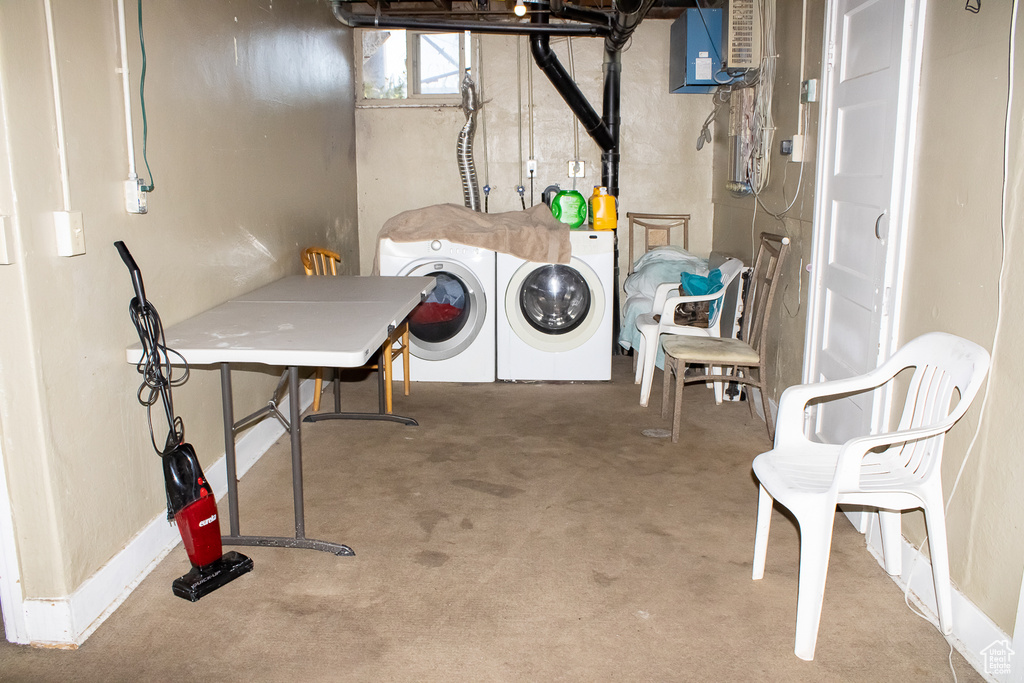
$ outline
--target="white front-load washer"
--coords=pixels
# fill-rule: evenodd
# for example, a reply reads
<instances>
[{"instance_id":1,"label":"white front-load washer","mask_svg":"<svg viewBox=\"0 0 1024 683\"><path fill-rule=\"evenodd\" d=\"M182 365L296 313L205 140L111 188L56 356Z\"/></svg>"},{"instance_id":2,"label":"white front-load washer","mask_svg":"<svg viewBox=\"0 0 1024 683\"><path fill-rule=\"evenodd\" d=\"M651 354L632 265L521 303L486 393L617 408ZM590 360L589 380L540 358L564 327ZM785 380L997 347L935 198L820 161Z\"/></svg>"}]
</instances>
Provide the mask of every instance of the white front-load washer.
<instances>
[{"instance_id":1,"label":"white front-load washer","mask_svg":"<svg viewBox=\"0 0 1024 683\"><path fill-rule=\"evenodd\" d=\"M508 254L497 253L497 375L499 380L610 380L611 374L614 231L573 230L570 234L572 259L568 265L530 262Z\"/></svg>"},{"instance_id":2,"label":"white front-load washer","mask_svg":"<svg viewBox=\"0 0 1024 683\"><path fill-rule=\"evenodd\" d=\"M411 242L396 242L385 238L380 240L379 258L381 275L400 276L434 276L436 283L435 289L409 316L410 344L410 380L415 381L470 382L495 382L495 309L494 304L496 255L494 251L455 243L441 239ZM393 365L395 380L405 376L400 362Z\"/></svg>"}]
</instances>

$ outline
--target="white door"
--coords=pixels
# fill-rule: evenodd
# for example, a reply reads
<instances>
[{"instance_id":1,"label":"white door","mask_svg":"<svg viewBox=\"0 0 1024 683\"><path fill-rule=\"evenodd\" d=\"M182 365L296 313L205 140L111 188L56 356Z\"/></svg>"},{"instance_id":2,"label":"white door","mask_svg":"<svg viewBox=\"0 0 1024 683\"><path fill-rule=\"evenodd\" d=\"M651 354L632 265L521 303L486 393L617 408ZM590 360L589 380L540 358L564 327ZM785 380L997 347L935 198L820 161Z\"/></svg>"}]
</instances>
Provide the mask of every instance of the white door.
<instances>
[{"instance_id":1,"label":"white door","mask_svg":"<svg viewBox=\"0 0 1024 683\"><path fill-rule=\"evenodd\" d=\"M818 184L813 243L812 281L805 355L804 382L813 382L846 377L868 371L892 353L895 339L903 262L904 200L909 183L909 159L912 151L915 87L919 71L920 39L919 0L830 0L826 16L826 52L818 165ZM811 415L810 433L824 440L835 441L876 428L887 419L885 396L871 395L847 398Z\"/></svg>"}]
</instances>

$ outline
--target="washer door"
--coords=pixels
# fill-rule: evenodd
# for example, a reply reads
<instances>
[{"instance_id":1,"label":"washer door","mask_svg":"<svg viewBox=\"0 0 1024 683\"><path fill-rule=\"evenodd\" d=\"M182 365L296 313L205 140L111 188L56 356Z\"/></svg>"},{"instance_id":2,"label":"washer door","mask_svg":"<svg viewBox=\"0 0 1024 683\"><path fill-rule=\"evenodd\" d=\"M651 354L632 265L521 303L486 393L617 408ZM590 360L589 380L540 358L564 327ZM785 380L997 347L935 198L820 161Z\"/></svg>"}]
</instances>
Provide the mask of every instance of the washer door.
<instances>
[{"instance_id":1,"label":"washer door","mask_svg":"<svg viewBox=\"0 0 1024 683\"><path fill-rule=\"evenodd\" d=\"M405 276L433 276L436 281L434 291L409 314L410 350L412 354L425 360L439 361L455 357L475 341L484 323L487 303L483 287L478 277L470 270L460 263L443 259L411 264L398 275Z\"/></svg>"},{"instance_id":2,"label":"washer door","mask_svg":"<svg viewBox=\"0 0 1024 683\"><path fill-rule=\"evenodd\" d=\"M583 261L573 257L569 265L525 263L512 276L505 294L505 309L510 327L522 341L542 351L555 352L575 349L590 339L600 327L604 315L605 294L597 273Z\"/></svg>"}]
</instances>

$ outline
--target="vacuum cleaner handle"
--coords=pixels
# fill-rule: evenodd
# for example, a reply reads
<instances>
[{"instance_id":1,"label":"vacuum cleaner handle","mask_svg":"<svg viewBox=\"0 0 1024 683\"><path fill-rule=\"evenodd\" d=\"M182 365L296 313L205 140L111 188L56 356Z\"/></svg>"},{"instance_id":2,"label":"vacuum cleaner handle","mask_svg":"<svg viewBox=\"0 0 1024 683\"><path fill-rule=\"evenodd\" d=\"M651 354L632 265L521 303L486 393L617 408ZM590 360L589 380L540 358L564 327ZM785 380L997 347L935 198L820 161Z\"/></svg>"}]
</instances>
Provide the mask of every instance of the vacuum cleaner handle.
<instances>
[{"instance_id":1,"label":"vacuum cleaner handle","mask_svg":"<svg viewBox=\"0 0 1024 683\"><path fill-rule=\"evenodd\" d=\"M142 277L141 272L132 256L123 241L117 241L113 244L117 249L123 261L128 268L130 272L136 296L138 300L140 308L144 306L146 302Z\"/></svg>"}]
</instances>

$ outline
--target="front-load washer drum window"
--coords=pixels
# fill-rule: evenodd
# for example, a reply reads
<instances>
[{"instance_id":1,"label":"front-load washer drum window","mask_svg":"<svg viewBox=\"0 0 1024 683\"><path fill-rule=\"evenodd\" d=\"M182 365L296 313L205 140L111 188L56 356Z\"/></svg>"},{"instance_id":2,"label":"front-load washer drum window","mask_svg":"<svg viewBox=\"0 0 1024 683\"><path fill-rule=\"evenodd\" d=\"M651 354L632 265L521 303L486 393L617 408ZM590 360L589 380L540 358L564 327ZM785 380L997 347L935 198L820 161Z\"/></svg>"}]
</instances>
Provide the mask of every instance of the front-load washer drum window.
<instances>
[{"instance_id":1,"label":"front-load washer drum window","mask_svg":"<svg viewBox=\"0 0 1024 683\"><path fill-rule=\"evenodd\" d=\"M534 348L548 352L571 351L588 341L599 330L605 315L606 294L600 278L591 266L574 256L569 264L541 264L525 262L510 276L504 295L504 319L517 337Z\"/></svg>"},{"instance_id":2,"label":"front-load washer drum window","mask_svg":"<svg viewBox=\"0 0 1024 683\"><path fill-rule=\"evenodd\" d=\"M575 329L585 320L591 305L590 287L582 275L575 269L565 265L546 265L532 271L524 280L520 290L519 303L520 309L525 319L534 329L547 334L565 334Z\"/></svg>"},{"instance_id":3,"label":"front-load washer drum window","mask_svg":"<svg viewBox=\"0 0 1024 683\"><path fill-rule=\"evenodd\" d=\"M435 287L425 300L412 311L409 317L410 334L423 342L434 344L445 342L456 337L466 324L470 316L472 303L467 289L462 281L447 272L434 273Z\"/></svg>"}]
</instances>

